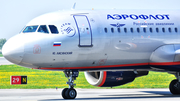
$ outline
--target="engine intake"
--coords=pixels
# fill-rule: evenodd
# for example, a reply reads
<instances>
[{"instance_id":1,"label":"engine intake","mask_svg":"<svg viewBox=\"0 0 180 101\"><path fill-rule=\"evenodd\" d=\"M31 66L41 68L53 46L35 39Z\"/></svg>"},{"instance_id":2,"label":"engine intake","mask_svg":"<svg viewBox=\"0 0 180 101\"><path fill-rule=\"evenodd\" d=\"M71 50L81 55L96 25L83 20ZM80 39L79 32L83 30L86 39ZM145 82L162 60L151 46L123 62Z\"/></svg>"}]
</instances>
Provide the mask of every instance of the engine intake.
<instances>
[{"instance_id":1,"label":"engine intake","mask_svg":"<svg viewBox=\"0 0 180 101\"><path fill-rule=\"evenodd\" d=\"M92 85L94 86L105 87L110 87L117 86L129 83L133 81L135 81L133 80L137 77L143 76L148 74L148 71L140 71L142 72L136 71L138 72L130 71L115 71L117 72L111 71L100 71L98 72L85 72L85 77L88 82Z\"/></svg>"}]
</instances>

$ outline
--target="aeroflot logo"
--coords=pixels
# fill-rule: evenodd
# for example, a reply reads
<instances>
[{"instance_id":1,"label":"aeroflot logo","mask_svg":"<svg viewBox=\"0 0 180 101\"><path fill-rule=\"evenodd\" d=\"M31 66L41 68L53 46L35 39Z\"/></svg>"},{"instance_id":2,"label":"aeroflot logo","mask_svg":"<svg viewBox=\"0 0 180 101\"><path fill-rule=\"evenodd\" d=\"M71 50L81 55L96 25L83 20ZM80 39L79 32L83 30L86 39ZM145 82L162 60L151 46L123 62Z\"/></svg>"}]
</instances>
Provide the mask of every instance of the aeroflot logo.
<instances>
[{"instance_id":1,"label":"aeroflot logo","mask_svg":"<svg viewBox=\"0 0 180 101\"><path fill-rule=\"evenodd\" d=\"M129 15L123 14L122 15L116 14L112 14L114 15L107 14L107 19L119 20L123 19L126 20L127 19L131 19L135 20L142 19L147 20L148 19L152 20L150 19L158 20L162 20L166 19L169 20L170 19L168 14L164 14L160 15L162 14L152 15L143 15L145 14L137 15L133 14Z\"/></svg>"}]
</instances>

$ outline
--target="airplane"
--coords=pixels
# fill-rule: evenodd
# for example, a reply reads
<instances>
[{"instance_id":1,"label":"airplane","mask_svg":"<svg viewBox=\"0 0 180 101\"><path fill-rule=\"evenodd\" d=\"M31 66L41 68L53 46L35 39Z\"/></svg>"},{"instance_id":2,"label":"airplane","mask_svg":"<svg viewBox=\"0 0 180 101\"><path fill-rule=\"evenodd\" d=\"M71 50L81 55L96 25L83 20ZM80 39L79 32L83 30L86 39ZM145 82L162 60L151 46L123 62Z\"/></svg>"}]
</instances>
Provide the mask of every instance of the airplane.
<instances>
[{"instance_id":1,"label":"airplane","mask_svg":"<svg viewBox=\"0 0 180 101\"><path fill-rule=\"evenodd\" d=\"M68 80L69 87L62 90L62 97L65 99L75 99L77 95L74 82L78 76L79 72L85 72L85 78L91 85L101 87L109 87L118 86L132 82L135 78L148 75L149 71L166 72L175 75L177 79L173 80L170 84L169 89L172 94L180 94L180 23L179 19L180 15L178 10L115 10L93 10L65 10L48 13L40 16L33 19L23 28L21 32L8 40L3 47L2 52L3 56L12 63L22 66L34 69L56 71L63 71Z\"/></svg>"}]
</instances>

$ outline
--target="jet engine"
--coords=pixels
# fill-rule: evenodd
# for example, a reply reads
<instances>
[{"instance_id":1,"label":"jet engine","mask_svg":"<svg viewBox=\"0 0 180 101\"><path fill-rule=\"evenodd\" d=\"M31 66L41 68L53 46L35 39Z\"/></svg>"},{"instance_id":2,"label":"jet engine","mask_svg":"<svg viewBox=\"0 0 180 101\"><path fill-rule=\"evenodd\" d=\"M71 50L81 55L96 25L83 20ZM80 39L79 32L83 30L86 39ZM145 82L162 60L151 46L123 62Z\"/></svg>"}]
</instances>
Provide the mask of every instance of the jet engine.
<instances>
[{"instance_id":1,"label":"jet engine","mask_svg":"<svg viewBox=\"0 0 180 101\"><path fill-rule=\"evenodd\" d=\"M134 81L135 78L138 77L146 75L148 75L148 71L100 71L98 72L85 72L85 77L88 82L92 85L94 86L105 87L110 87L117 86L129 83L133 81Z\"/></svg>"}]
</instances>

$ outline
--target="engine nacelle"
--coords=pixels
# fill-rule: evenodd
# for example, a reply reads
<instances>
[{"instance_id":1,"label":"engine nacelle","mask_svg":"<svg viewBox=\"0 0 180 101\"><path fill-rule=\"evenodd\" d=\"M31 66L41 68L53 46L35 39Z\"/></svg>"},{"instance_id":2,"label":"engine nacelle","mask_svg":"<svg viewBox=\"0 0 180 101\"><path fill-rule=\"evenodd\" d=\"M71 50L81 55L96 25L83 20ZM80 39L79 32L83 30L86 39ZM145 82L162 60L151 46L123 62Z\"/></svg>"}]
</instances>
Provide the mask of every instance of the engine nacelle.
<instances>
[{"instance_id":1,"label":"engine nacelle","mask_svg":"<svg viewBox=\"0 0 180 101\"><path fill-rule=\"evenodd\" d=\"M105 87L110 87L117 86L132 82L136 77L143 76L148 74L148 71L139 72L137 71L138 72L130 71L115 71L117 72L111 71L100 71L98 72L85 72L85 77L88 82L92 85L94 86Z\"/></svg>"}]
</instances>

